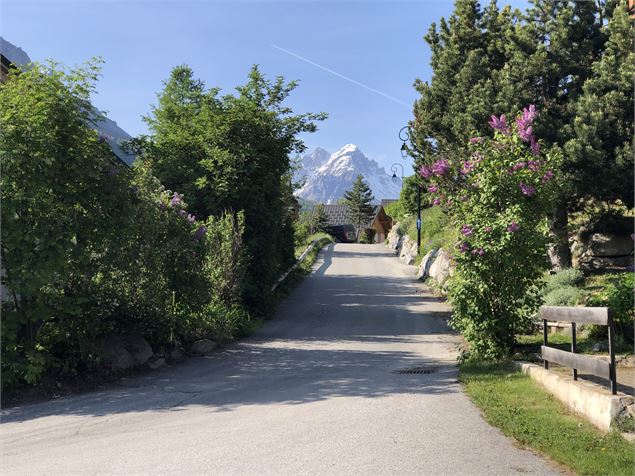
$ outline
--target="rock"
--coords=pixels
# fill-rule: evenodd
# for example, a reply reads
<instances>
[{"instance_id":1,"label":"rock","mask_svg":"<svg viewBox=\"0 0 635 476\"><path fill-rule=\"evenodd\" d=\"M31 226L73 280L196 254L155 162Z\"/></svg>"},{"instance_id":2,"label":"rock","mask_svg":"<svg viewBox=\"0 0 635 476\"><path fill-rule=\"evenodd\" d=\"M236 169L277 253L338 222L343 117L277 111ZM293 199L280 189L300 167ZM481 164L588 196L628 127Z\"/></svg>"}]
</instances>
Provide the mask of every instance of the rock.
<instances>
[{"instance_id":1,"label":"rock","mask_svg":"<svg viewBox=\"0 0 635 476\"><path fill-rule=\"evenodd\" d=\"M156 369L166 365L166 361L165 358L161 357L156 359L155 359L148 362L148 366L152 369Z\"/></svg>"},{"instance_id":2,"label":"rock","mask_svg":"<svg viewBox=\"0 0 635 476\"><path fill-rule=\"evenodd\" d=\"M441 249L438 253L436 258L430 268L429 275L441 286L443 285L450 275L450 271L451 263L450 256L446 250Z\"/></svg>"},{"instance_id":3,"label":"rock","mask_svg":"<svg viewBox=\"0 0 635 476\"><path fill-rule=\"evenodd\" d=\"M192 354L205 354L210 352L217 346L216 342L212 341L208 339L203 339L195 341L192 345L191 350Z\"/></svg>"},{"instance_id":4,"label":"rock","mask_svg":"<svg viewBox=\"0 0 635 476\"><path fill-rule=\"evenodd\" d=\"M142 336L137 334L127 334L121 336L121 339L124 343L126 349L134 359L137 365L141 365L148 361L154 355L152 348Z\"/></svg>"},{"instance_id":5,"label":"rock","mask_svg":"<svg viewBox=\"0 0 635 476\"><path fill-rule=\"evenodd\" d=\"M98 340L95 346L95 351L103 360L105 365L115 370L122 370L131 368L136 365L135 359L127 349L124 341L119 337L110 333Z\"/></svg>"},{"instance_id":6,"label":"rock","mask_svg":"<svg viewBox=\"0 0 635 476\"><path fill-rule=\"evenodd\" d=\"M629 255L633 253L633 241L630 235L624 235L601 233L595 233L590 236L586 242L586 250L581 254L599 257L617 257Z\"/></svg>"},{"instance_id":7,"label":"rock","mask_svg":"<svg viewBox=\"0 0 635 476\"><path fill-rule=\"evenodd\" d=\"M592 346L592 352L601 352L608 351L608 343L604 342L598 342Z\"/></svg>"},{"instance_id":8,"label":"rock","mask_svg":"<svg viewBox=\"0 0 635 476\"><path fill-rule=\"evenodd\" d=\"M422 260L418 269L417 276L420 280L424 280L428 278L429 274L430 268L436 258L438 250L432 250L425 255Z\"/></svg>"},{"instance_id":9,"label":"rock","mask_svg":"<svg viewBox=\"0 0 635 476\"><path fill-rule=\"evenodd\" d=\"M610 257L583 256L579 258L578 263L579 268L584 272L592 273L596 272L625 271L632 269L634 262L633 256Z\"/></svg>"}]
</instances>

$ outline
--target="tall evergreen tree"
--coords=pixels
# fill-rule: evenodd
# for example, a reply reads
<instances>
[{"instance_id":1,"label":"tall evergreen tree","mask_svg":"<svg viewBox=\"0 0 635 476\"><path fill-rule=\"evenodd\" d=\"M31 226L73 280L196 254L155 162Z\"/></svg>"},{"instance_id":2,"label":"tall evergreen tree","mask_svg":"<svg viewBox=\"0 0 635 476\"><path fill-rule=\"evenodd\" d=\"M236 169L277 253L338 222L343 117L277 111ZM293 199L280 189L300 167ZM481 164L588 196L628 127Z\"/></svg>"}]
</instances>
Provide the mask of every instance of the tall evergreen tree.
<instances>
[{"instance_id":1,"label":"tall evergreen tree","mask_svg":"<svg viewBox=\"0 0 635 476\"><path fill-rule=\"evenodd\" d=\"M569 157L571 170L586 170L584 174L571 174L577 198L586 198L590 196L600 200L611 201L620 200L629 207L633 207L633 130L634 126L633 107L634 100L633 83L635 76L635 58L633 36L633 23L626 8L621 6L611 12L605 30L608 39L603 53L592 65L592 74L584 83L583 94L575 104L575 114L573 122L569 127L573 137L566 144L565 149Z\"/></svg>"},{"instance_id":2,"label":"tall evergreen tree","mask_svg":"<svg viewBox=\"0 0 635 476\"><path fill-rule=\"evenodd\" d=\"M317 204L312 211L311 218L311 233L317 233L315 232L325 231L328 225L328 217L326 213L325 208L323 204Z\"/></svg>"},{"instance_id":3,"label":"tall evergreen tree","mask_svg":"<svg viewBox=\"0 0 635 476\"><path fill-rule=\"evenodd\" d=\"M494 0L483 10L475 0L458 0L448 21L441 19L439 29L434 24L425 38L432 51L431 65L433 70L432 80L428 83L417 80L415 86L421 95L414 108L414 118L409 124L414 149L415 167L432 162L445 155L462 153L470 135L492 135L492 130L486 125L489 114L513 115L529 104L535 104L541 112L535 123L536 136L542 140L547 149L561 149L579 134L570 125L576 123L578 130L582 125L578 102L584 93L588 96L603 83L599 80L585 87L586 82L600 66L593 66L602 56L608 30L602 26L616 7L616 1L598 2L577 2L570 0L534 0L525 14L507 7L499 10ZM552 230L558 239L553 255L554 265L569 266L571 260L567 232L568 212L575 211L581 196L591 196L602 200L611 199L605 187L597 182L597 167L590 166L582 146L571 144L559 175L565 185L554 213ZM601 143L621 141L616 135L622 134L605 127L604 134L613 137ZM619 181L620 195L628 195L631 189ZM628 61L626 50L620 50L620 60Z\"/></svg>"},{"instance_id":4,"label":"tall evergreen tree","mask_svg":"<svg viewBox=\"0 0 635 476\"><path fill-rule=\"evenodd\" d=\"M357 233L357 240L359 241L362 228L374 217L374 207L372 206L373 194L369 187L365 182L361 173L354 182L351 189L345 193L344 199L345 203L348 207L348 217L356 227Z\"/></svg>"}]
</instances>

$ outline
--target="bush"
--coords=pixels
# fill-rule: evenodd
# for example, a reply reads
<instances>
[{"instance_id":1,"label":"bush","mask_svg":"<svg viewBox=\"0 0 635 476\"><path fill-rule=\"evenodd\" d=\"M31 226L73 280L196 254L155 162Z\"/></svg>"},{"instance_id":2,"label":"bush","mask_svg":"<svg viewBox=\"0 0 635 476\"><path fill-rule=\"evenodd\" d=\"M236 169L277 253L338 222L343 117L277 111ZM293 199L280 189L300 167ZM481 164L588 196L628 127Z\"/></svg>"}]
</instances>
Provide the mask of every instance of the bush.
<instances>
[{"instance_id":1,"label":"bush","mask_svg":"<svg viewBox=\"0 0 635 476\"><path fill-rule=\"evenodd\" d=\"M68 72L37 67L11 76L0 88L0 139L2 212L2 282L11 292L12 299L2 302L2 388L7 391L21 384L35 384L47 372L78 374L100 363L94 352L95 339L104 334L140 333L154 346L208 336L220 341L230 339L249 317L242 308L245 265L243 212L228 211L203 222L190 214L181 194L166 190L153 175L148 161L137 161L132 171L118 162L103 139L87 125L92 119L89 98L97 72L96 66Z\"/></svg>"},{"instance_id":2,"label":"bush","mask_svg":"<svg viewBox=\"0 0 635 476\"><path fill-rule=\"evenodd\" d=\"M581 294L581 290L574 286L563 286L553 289L544 296L544 304L550 306L571 306L576 305Z\"/></svg>"},{"instance_id":3,"label":"bush","mask_svg":"<svg viewBox=\"0 0 635 476\"><path fill-rule=\"evenodd\" d=\"M576 287L581 284L584 278L583 274L579 269L573 268L567 268L561 270L554 274L549 276L546 281L545 286L543 290L543 294L546 295L559 288L566 287Z\"/></svg>"},{"instance_id":4,"label":"bush","mask_svg":"<svg viewBox=\"0 0 635 476\"><path fill-rule=\"evenodd\" d=\"M587 297L585 304L589 306L609 307L612 313L618 335L623 339L629 342L634 342L634 319L635 315L634 300L635 274L631 272L617 274L606 276L603 288L598 292L592 294ZM606 335L606 327L601 326L593 329L593 334L597 336L602 336Z\"/></svg>"},{"instance_id":5,"label":"bush","mask_svg":"<svg viewBox=\"0 0 635 476\"><path fill-rule=\"evenodd\" d=\"M434 203L448 214L449 221L460 239L455 248L456 272L447 292L453 307L452 326L461 331L470 344L471 355L476 358L499 359L511 353L517 332L526 328L540 305L540 290L543 274L547 267L546 251L549 238L548 221L555 195L553 171L558 166L559 156L540 153L540 146L532 134L531 124L537 113L531 105L509 126L504 116L491 118L490 124L495 130L493 139L476 137L469 141L469 157L442 158L433 163L421 167L420 174L427 182L427 189Z\"/></svg>"}]
</instances>

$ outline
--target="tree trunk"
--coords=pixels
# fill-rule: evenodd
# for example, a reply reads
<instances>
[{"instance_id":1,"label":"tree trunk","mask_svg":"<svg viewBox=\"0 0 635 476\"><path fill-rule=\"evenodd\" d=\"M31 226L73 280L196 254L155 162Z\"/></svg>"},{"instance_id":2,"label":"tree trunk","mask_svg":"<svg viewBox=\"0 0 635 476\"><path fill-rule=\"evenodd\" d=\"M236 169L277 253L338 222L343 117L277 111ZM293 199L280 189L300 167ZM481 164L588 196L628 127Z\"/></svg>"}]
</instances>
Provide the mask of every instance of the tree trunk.
<instances>
[{"instance_id":1,"label":"tree trunk","mask_svg":"<svg viewBox=\"0 0 635 476\"><path fill-rule=\"evenodd\" d=\"M548 253L553 270L558 270L572 266L572 260L568 234L568 215L566 203L563 199L557 206L551 220L550 228L554 238L554 243L550 248Z\"/></svg>"}]
</instances>

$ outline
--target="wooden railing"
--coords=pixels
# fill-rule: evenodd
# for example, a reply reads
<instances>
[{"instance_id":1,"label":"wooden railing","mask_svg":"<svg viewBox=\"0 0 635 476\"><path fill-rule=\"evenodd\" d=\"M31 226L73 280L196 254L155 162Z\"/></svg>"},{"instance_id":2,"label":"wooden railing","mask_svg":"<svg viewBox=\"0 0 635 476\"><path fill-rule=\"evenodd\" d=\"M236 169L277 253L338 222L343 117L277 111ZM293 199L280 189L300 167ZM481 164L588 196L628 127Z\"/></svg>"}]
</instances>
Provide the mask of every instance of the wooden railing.
<instances>
[{"instance_id":1,"label":"wooden railing","mask_svg":"<svg viewBox=\"0 0 635 476\"><path fill-rule=\"evenodd\" d=\"M610 380L611 392L615 395L617 391L614 344L615 327L608 307L568 307L544 306L539 310L543 321L543 344L541 351L545 369L549 369L549 361L572 368L573 379L578 380L578 370L603 378ZM577 354L576 324L594 324L608 327L608 338L610 362L600 359L585 355ZM571 322L571 352L548 347L548 321L565 322Z\"/></svg>"}]
</instances>

